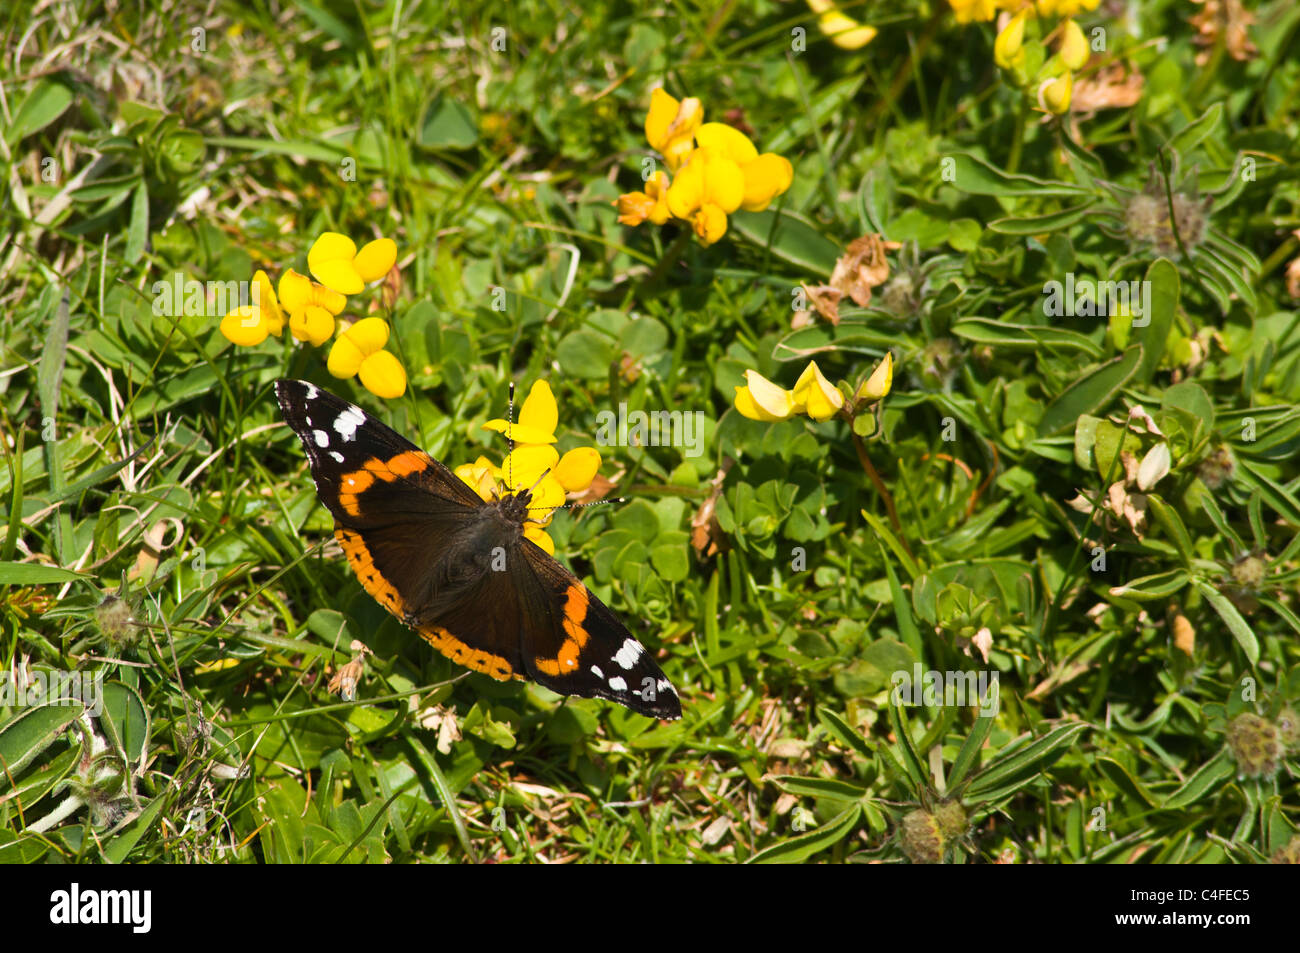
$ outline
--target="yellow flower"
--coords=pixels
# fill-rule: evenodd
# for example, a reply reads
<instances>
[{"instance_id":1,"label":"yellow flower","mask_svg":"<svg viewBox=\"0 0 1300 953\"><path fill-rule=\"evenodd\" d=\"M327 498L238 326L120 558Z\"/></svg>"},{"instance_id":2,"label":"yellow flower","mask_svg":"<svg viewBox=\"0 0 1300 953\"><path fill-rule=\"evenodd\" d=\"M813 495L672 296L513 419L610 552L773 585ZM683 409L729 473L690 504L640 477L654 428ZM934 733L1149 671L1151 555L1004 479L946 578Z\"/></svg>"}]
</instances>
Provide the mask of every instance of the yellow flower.
<instances>
[{"instance_id":1,"label":"yellow flower","mask_svg":"<svg viewBox=\"0 0 1300 953\"><path fill-rule=\"evenodd\" d=\"M764 377L755 370L750 369L746 371L747 386L737 386L734 402L737 410L746 418L767 422L787 419L797 412L793 394Z\"/></svg>"},{"instance_id":2,"label":"yellow flower","mask_svg":"<svg viewBox=\"0 0 1300 953\"><path fill-rule=\"evenodd\" d=\"M1071 17L1084 10L1089 11L1096 10L1101 0L1036 0L1036 6L1040 15L1049 16L1053 14L1064 17Z\"/></svg>"},{"instance_id":3,"label":"yellow flower","mask_svg":"<svg viewBox=\"0 0 1300 953\"><path fill-rule=\"evenodd\" d=\"M818 14L819 26L823 33L830 37L833 43L843 49L854 50L861 48L873 40L878 32L875 27L862 24L839 11L833 0L808 0L809 7Z\"/></svg>"},{"instance_id":4,"label":"yellow flower","mask_svg":"<svg viewBox=\"0 0 1300 953\"><path fill-rule=\"evenodd\" d=\"M745 196L741 206L745 211L761 211L767 207L773 199L782 194L790 187L793 179L793 168L789 160L773 153L764 153L743 168L745 179Z\"/></svg>"},{"instance_id":5,"label":"yellow flower","mask_svg":"<svg viewBox=\"0 0 1300 953\"><path fill-rule=\"evenodd\" d=\"M390 334L389 326L382 318L368 317L358 321L342 333L331 348L327 363L328 370L334 377L346 379L359 374L361 382L369 391L384 399L391 399L402 396L406 388L406 374L397 358L383 348Z\"/></svg>"},{"instance_id":6,"label":"yellow flower","mask_svg":"<svg viewBox=\"0 0 1300 953\"><path fill-rule=\"evenodd\" d=\"M790 187L794 169L788 160L773 153L759 154L750 139L738 130L723 123L702 123L703 111L698 99L676 100L661 89L655 89L646 123L647 140L663 155L674 176L672 182L663 171L656 171L647 182L645 192L629 192L615 200L620 223L635 226L647 221L662 225L670 216L688 223L704 244L713 244L727 232L727 216L736 210L761 211Z\"/></svg>"},{"instance_id":7,"label":"yellow flower","mask_svg":"<svg viewBox=\"0 0 1300 953\"><path fill-rule=\"evenodd\" d=\"M478 493L485 502L490 502L494 497L497 483L501 478L500 470L486 456L481 456L472 464L463 464L455 468L454 473Z\"/></svg>"},{"instance_id":8,"label":"yellow flower","mask_svg":"<svg viewBox=\"0 0 1300 953\"><path fill-rule=\"evenodd\" d=\"M367 283L386 276L396 262L396 245L391 239L381 238L366 244L359 252L351 239L338 233L325 232L315 241L308 254L308 268L312 275L330 290L347 295L360 293Z\"/></svg>"},{"instance_id":9,"label":"yellow flower","mask_svg":"<svg viewBox=\"0 0 1300 953\"><path fill-rule=\"evenodd\" d=\"M994 60L1001 69L1011 70L1024 60L1023 40L1025 23L1028 13L1027 7L1014 16L996 38L994 48Z\"/></svg>"},{"instance_id":10,"label":"yellow flower","mask_svg":"<svg viewBox=\"0 0 1300 953\"><path fill-rule=\"evenodd\" d=\"M1067 72L1057 77L1044 81L1040 86L1038 92L1038 101L1041 108L1050 113L1060 115L1066 113L1069 109L1072 91L1072 74Z\"/></svg>"},{"instance_id":11,"label":"yellow flower","mask_svg":"<svg viewBox=\"0 0 1300 953\"><path fill-rule=\"evenodd\" d=\"M702 121L703 111L699 98L687 98L679 101L661 88L656 88L651 95L651 104L645 123L645 134L650 145L663 156L670 170L675 172L688 157L693 147L692 139Z\"/></svg>"},{"instance_id":12,"label":"yellow flower","mask_svg":"<svg viewBox=\"0 0 1300 953\"><path fill-rule=\"evenodd\" d=\"M843 405L844 401L843 394L825 378L814 361L811 361L798 380L793 390L793 398L796 405L813 420L824 421L834 416Z\"/></svg>"},{"instance_id":13,"label":"yellow flower","mask_svg":"<svg viewBox=\"0 0 1300 953\"><path fill-rule=\"evenodd\" d=\"M538 380L533 385L521 408L518 421L512 425L504 419L493 419L483 425L484 429L505 434L507 438L520 445L556 443L555 430L558 423L558 408L549 384L544 380Z\"/></svg>"},{"instance_id":14,"label":"yellow flower","mask_svg":"<svg viewBox=\"0 0 1300 953\"><path fill-rule=\"evenodd\" d=\"M887 351L885 357L877 366L868 380L860 387L855 396L857 400L872 402L880 400L890 392L892 386L893 370L892 351Z\"/></svg>"},{"instance_id":15,"label":"yellow flower","mask_svg":"<svg viewBox=\"0 0 1300 953\"><path fill-rule=\"evenodd\" d=\"M656 225L661 225L667 222L670 216L666 200L666 196L669 185L669 177L661 170L656 170L646 182L645 192L632 192L621 196L615 201L619 214L618 220L622 225L637 226L647 220Z\"/></svg>"},{"instance_id":16,"label":"yellow flower","mask_svg":"<svg viewBox=\"0 0 1300 953\"><path fill-rule=\"evenodd\" d=\"M788 159L773 153L759 154L750 139L734 127L721 123L706 123L697 130L696 139L701 149L710 149L735 163L744 179L743 194L740 207L747 211L760 211L766 208L773 199L786 191L793 180L793 168Z\"/></svg>"},{"instance_id":17,"label":"yellow flower","mask_svg":"<svg viewBox=\"0 0 1300 953\"><path fill-rule=\"evenodd\" d=\"M999 5L998 0L948 0L958 23L967 23L975 21L987 22L993 20L996 15Z\"/></svg>"},{"instance_id":18,"label":"yellow flower","mask_svg":"<svg viewBox=\"0 0 1300 953\"><path fill-rule=\"evenodd\" d=\"M739 166L719 150L701 147L693 152L687 165L682 168L668 190L666 198L668 209L674 217L691 222L696 233L706 245L714 243L722 237L727 228L726 216L740 208L744 198L744 179Z\"/></svg>"},{"instance_id":19,"label":"yellow flower","mask_svg":"<svg viewBox=\"0 0 1300 953\"><path fill-rule=\"evenodd\" d=\"M1088 62L1090 55L1089 45L1082 30L1074 20L1070 19L1063 24L1063 34L1060 41L1059 54L1063 63L1071 70L1081 69Z\"/></svg>"},{"instance_id":20,"label":"yellow flower","mask_svg":"<svg viewBox=\"0 0 1300 953\"><path fill-rule=\"evenodd\" d=\"M309 342L313 346L320 346L333 335L335 328L334 317L341 312L346 304L345 296L329 289L291 269L282 276L279 286L280 304L290 317L290 330L296 340Z\"/></svg>"},{"instance_id":21,"label":"yellow flower","mask_svg":"<svg viewBox=\"0 0 1300 953\"><path fill-rule=\"evenodd\" d=\"M521 408L518 422L512 425L503 419L494 419L483 425L485 429L505 434L516 443L497 469L481 456L475 464L459 467L455 472L485 498L484 479L501 480L512 493L531 489L530 511L542 512L525 524L524 535L553 556L555 545L544 528L550 521L556 508L563 505L567 493L585 491L593 482L601 464L600 453L594 447L578 447L561 456L553 445L556 441L555 430L558 424L558 408L551 388L546 380L537 380L533 385ZM495 492L495 482L487 492Z\"/></svg>"},{"instance_id":22,"label":"yellow flower","mask_svg":"<svg viewBox=\"0 0 1300 953\"><path fill-rule=\"evenodd\" d=\"M825 421L834 416L844 404L843 394L823 376L814 360L805 369L798 380L793 391L788 391L751 369L746 371L747 385L736 387L735 404L737 411L747 418L767 422L787 419L793 415L802 413L817 421Z\"/></svg>"},{"instance_id":23,"label":"yellow flower","mask_svg":"<svg viewBox=\"0 0 1300 953\"><path fill-rule=\"evenodd\" d=\"M220 325L220 332L229 340L238 346L254 346L263 342L268 335L281 336L284 323L284 317L269 279L264 271L258 270L254 276L251 288L252 304L237 307L224 316Z\"/></svg>"}]
</instances>

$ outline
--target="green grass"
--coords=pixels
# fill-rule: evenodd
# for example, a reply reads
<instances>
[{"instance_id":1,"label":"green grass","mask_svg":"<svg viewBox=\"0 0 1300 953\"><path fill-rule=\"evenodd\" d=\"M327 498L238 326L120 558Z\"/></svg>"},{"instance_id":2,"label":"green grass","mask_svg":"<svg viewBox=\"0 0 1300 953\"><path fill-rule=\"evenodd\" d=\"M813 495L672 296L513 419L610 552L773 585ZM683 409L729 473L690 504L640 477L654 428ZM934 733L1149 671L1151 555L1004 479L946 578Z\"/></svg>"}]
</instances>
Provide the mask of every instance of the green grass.
<instances>
[{"instance_id":1,"label":"green grass","mask_svg":"<svg viewBox=\"0 0 1300 953\"><path fill-rule=\"evenodd\" d=\"M106 15L97 3L60 4L4 22L0 276L0 666L103 675L104 713L0 698L0 861L695 862L785 861L1262 862L1293 840L1300 806L1293 708L1300 703L1300 324L1286 269L1300 254L1296 39L1300 13L1283 0L1258 5L1250 60L1214 46L1200 65L1185 3L1137 3L1132 20L1082 13L1084 30L1105 29L1106 53L1146 77L1136 103L1048 123L992 64L993 25L957 25L945 3L847 5L882 30L862 51L837 50L802 2L675 3L654 17L625 4L289 4L279 9L220 3L212 16L153 0ZM352 577L269 385L284 375L304 377L356 401L452 466L504 451L482 423L505 414L510 384L549 378L559 400L561 449L591 443L606 409L704 411L706 448L607 447L602 473L626 501L556 517L557 553L656 655L683 698L684 719L658 724L619 707L465 673L384 613ZM154 315L155 282L250 280L255 269L305 271L309 245L324 230L398 241L393 348L411 375L406 397L387 403L325 373L325 353L281 339L235 349L217 332L221 313ZM639 185L649 90L660 83L793 161L794 183L770 212L735 216L722 242L674 244L678 227L619 226L611 202ZM731 405L750 367L789 388L812 355L831 381L859 382L891 350L894 390L859 420L748 422ZM824 284L847 243L871 231L902 243L867 307L841 302L840 323L791 327L798 286ZM1147 318L1044 315L1045 285L1067 276L1150 281ZM914 667L998 677L998 706L890 703L895 674ZM355 639L370 649L354 703L327 691ZM1155 210L1182 209L1177 234L1137 221L1144 191Z\"/></svg>"}]
</instances>

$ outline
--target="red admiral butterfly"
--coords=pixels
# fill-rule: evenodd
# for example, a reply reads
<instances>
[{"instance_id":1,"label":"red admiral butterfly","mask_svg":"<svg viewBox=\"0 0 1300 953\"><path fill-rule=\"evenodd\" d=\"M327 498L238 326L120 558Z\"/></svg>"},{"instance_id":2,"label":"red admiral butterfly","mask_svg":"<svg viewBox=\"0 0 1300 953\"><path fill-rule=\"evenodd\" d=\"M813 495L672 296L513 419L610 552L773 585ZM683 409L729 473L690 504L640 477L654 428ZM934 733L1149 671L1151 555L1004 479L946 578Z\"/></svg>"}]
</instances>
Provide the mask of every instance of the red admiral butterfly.
<instances>
[{"instance_id":1,"label":"red admiral butterfly","mask_svg":"<svg viewBox=\"0 0 1300 953\"><path fill-rule=\"evenodd\" d=\"M305 381L281 379L274 390L286 420L302 441L320 499L335 517L335 534L362 585L377 601L451 660L499 680L527 677L561 694L605 698L651 718L676 719L682 715L678 695L659 667L615 615L570 572L522 534L532 496L526 489L487 502L441 463L356 406Z\"/></svg>"}]
</instances>

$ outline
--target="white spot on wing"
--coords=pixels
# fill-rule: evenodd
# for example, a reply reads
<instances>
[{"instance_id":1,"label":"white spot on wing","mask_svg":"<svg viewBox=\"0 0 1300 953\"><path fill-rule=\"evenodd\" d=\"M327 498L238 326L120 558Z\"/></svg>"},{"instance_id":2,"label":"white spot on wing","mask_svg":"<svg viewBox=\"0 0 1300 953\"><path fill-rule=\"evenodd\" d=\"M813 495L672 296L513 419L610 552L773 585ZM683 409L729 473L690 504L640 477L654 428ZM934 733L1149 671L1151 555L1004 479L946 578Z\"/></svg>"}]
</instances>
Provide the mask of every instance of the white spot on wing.
<instances>
[{"instance_id":1,"label":"white spot on wing","mask_svg":"<svg viewBox=\"0 0 1300 953\"><path fill-rule=\"evenodd\" d=\"M329 445L329 438L327 432L317 429L313 431L313 437L317 447L324 448Z\"/></svg>"},{"instance_id":2,"label":"white spot on wing","mask_svg":"<svg viewBox=\"0 0 1300 953\"><path fill-rule=\"evenodd\" d=\"M340 453L336 451L330 451L330 456L337 462L341 464L345 461L345 457Z\"/></svg>"},{"instance_id":3,"label":"white spot on wing","mask_svg":"<svg viewBox=\"0 0 1300 953\"><path fill-rule=\"evenodd\" d=\"M590 671L599 679L604 679L603 670L598 666L592 665Z\"/></svg>"},{"instance_id":4,"label":"white spot on wing","mask_svg":"<svg viewBox=\"0 0 1300 953\"><path fill-rule=\"evenodd\" d=\"M352 440L355 436L356 429L365 422L365 413L354 405L350 405L347 409L340 413L333 425L335 431L342 437L345 442Z\"/></svg>"},{"instance_id":5,"label":"white spot on wing","mask_svg":"<svg viewBox=\"0 0 1300 953\"><path fill-rule=\"evenodd\" d=\"M659 679L657 682L656 687L659 693L662 694L666 693L675 694L675 693L670 683L665 679Z\"/></svg>"},{"instance_id":6,"label":"white spot on wing","mask_svg":"<svg viewBox=\"0 0 1300 953\"><path fill-rule=\"evenodd\" d=\"M307 399L311 400L316 398L318 394L318 389L313 385L307 382L306 387L306 393Z\"/></svg>"},{"instance_id":7,"label":"white spot on wing","mask_svg":"<svg viewBox=\"0 0 1300 953\"><path fill-rule=\"evenodd\" d=\"M627 638L617 653L611 659L626 670L631 670L644 651L642 646L632 638Z\"/></svg>"},{"instance_id":8,"label":"white spot on wing","mask_svg":"<svg viewBox=\"0 0 1300 953\"><path fill-rule=\"evenodd\" d=\"M619 692L623 692L627 690L627 683L622 677L616 676L608 680L609 687L613 690Z\"/></svg>"}]
</instances>

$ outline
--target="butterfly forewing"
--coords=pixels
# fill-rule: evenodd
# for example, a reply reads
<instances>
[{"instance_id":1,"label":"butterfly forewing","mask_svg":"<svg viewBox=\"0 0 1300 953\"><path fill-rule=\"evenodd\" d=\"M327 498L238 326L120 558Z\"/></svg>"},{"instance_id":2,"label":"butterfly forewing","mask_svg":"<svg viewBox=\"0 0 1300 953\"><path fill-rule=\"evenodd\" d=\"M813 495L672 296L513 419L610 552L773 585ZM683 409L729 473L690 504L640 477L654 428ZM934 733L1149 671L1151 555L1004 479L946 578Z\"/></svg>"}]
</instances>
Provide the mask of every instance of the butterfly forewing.
<instances>
[{"instance_id":1,"label":"butterfly forewing","mask_svg":"<svg viewBox=\"0 0 1300 953\"><path fill-rule=\"evenodd\" d=\"M453 661L496 678L528 677L562 694L605 698L652 717L679 718L680 701L664 674L616 616L570 572L521 534L527 499L486 502L442 464L355 405L303 381L280 380L274 385L285 419L303 442L320 499L335 517L337 538L363 586L377 601Z\"/></svg>"}]
</instances>

